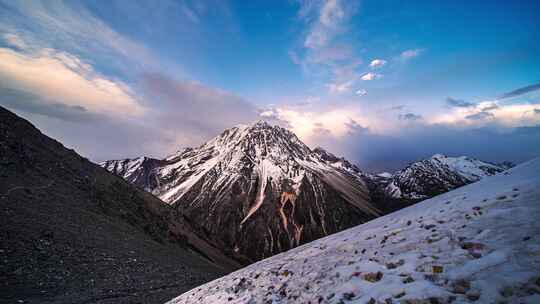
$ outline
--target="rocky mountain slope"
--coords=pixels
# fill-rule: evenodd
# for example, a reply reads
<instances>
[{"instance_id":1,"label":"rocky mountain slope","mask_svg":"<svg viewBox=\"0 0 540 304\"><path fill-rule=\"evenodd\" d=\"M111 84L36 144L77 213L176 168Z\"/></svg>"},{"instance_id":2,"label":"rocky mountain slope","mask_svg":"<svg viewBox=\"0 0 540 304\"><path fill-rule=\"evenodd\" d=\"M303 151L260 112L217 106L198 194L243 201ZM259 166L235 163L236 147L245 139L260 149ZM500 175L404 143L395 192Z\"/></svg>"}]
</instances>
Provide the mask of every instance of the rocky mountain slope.
<instances>
[{"instance_id":1,"label":"rocky mountain slope","mask_svg":"<svg viewBox=\"0 0 540 304\"><path fill-rule=\"evenodd\" d=\"M450 157L440 154L435 154L431 158L412 163L405 168L390 176L386 175L381 175L372 177L378 185L388 197L413 201L417 201L431 197L479 180L485 177L499 173L513 166L508 163L496 165L465 156L457 157Z\"/></svg>"},{"instance_id":2,"label":"rocky mountain slope","mask_svg":"<svg viewBox=\"0 0 540 304\"><path fill-rule=\"evenodd\" d=\"M346 161L338 158L320 149L311 150L292 133L286 129L260 121L252 125L242 125L227 130L198 148L183 150L163 160L154 160L146 158L105 162L101 164L110 171L132 181L183 212L220 248L246 264L289 249L299 245L367 221L381 215L381 210L370 201L369 191L357 168Z\"/></svg>"},{"instance_id":3,"label":"rocky mountain slope","mask_svg":"<svg viewBox=\"0 0 540 304\"><path fill-rule=\"evenodd\" d=\"M75 153L43 134L28 122L0 106L0 229L0 303L161 303L180 289L186 290L237 268L238 264L224 256L203 237L199 237L190 223L172 208L150 194L140 190Z\"/></svg>"},{"instance_id":4,"label":"rocky mountain slope","mask_svg":"<svg viewBox=\"0 0 540 304\"><path fill-rule=\"evenodd\" d=\"M146 157L138 157L140 158L108 161L99 164L109 171L121 176L126 180L131 183L149 192L150 192L158 186L158 181L153 173L154 170L160 166L168 164L166 160L162 160Z\"/></svg>"},{"instance_id":5,"label":"rocky mountain slope","mask_svg":"<svg viewBox=\"0 0 540 304\"><path fill-rule=\"evenodd\" d=\"M486 177L477 182L443 194L361 225L307 244L251 265L236 272L187 292L168 303L172 304L197 303L430 303L540 303L540 246L540 159L535 159L497 175Z\"/></svg>"}]
</instances>

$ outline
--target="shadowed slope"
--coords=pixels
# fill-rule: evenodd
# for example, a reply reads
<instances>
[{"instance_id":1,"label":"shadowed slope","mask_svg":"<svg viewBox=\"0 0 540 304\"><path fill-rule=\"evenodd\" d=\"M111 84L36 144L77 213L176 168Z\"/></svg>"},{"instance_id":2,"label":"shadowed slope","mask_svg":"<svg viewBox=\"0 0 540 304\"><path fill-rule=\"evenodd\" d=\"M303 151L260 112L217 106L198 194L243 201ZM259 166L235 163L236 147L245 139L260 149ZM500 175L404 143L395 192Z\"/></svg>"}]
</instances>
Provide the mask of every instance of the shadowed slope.
<instances>
[{"instance_id":1,"label":"shadowed slope","mask_svg":"<svg viewBox=\"0 0 540 304\"><path fill-rule=\"evenodd\" d=\"M26 121L0 107L0 238L0 301L10 303L20 300L32 303L132 303L136 301L147 303L160 303L179 289L188 289L221 275L237 267L235 262L225 257L205 240L197 236L183 216L150 194L138 189L44 135Z\"/></svg>"}]
</instances>

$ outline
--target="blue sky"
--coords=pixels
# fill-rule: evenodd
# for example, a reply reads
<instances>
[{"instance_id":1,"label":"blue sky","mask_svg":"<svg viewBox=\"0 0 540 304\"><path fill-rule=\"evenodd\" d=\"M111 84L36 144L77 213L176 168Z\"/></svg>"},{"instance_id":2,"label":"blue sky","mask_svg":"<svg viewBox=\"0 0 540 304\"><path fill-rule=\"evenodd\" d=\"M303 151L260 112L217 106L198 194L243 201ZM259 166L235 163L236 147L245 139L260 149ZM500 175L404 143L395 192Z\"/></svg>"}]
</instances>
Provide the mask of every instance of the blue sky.
<instances>
[{"instance_id":1,"label":"blue sky","mask_svg":"<svg viewBox=\"0 0 540 304\"><path fill-rule=\"evenodd\" d=\"M436 153L465 154L493 161L522 161L540 155L540 4L536 1L343 1L337 0L295 1L9 1L0 0L0 103L29 119L47 133L94 160L145 155L160 157L186 146L198 145L231 125L262 119L290 128L311 146L319 145L355 161L368 170L393 170L410 161Z\"/></svg>"}]
</instances>

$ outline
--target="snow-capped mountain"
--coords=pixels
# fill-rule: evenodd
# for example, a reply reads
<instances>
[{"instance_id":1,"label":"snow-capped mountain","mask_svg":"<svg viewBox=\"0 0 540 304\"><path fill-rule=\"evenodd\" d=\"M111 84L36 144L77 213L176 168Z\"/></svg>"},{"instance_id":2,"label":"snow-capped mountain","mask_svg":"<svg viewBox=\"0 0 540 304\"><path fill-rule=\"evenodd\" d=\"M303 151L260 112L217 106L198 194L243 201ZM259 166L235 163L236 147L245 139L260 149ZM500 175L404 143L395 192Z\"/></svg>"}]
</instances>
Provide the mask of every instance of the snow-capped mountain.
<instances>
[{"instance_id":1,"label":"snow-capped mountain","mask_svg":"<svg viewBox=\"0 0 540 304\"><path fill-rule=\"evenodd\" d=\"M511 169L504 173L486 177L479 181L347 230L304 245L254 264L185 293L168 304L201 303L426 303L540 303L540 257L539 253L540 217L540 157Z\"/></svg>"},{"instance_id":2,"label":"snow-capped mountain","mask_svg":"<svg viewBox=\"0 0 540 304\"><path fill-rule=\"evenodd\" d=\"M161 165L165 165L167 161L146 157L141 157L133 159L115 160L102 162L100 165L109 171L121 176L129 182L149 192L157 186L158 181L153 173L153 171Z\"/></svg>"},{"instance_id":3,"label":"snow-capped mountain","mask_svg":"<svg viewBox=\"0 0 540 304\"><path fill-rule=\"evenodd\" d=\"M400 198L407 200L419 200L429 198L456 188L479 180L487 176L490 176L508 169L512 165L507 163L496 165L465 156L457 157L450 157L440 154L435 154L431 158L412 163L405 168L390 176L386 174L376 176L376 182L380 186L384 187L384 191L389 197Z\"/></svg>"},{"instance_id":4,"label":"snow-capped mountain","mask_svg":"<svg viewBox=\"0 0 540 304\"><path fill-rule=\"evenodd\" d=\"M183 150L162 160L145 158L103 162L102 166L149 191L182 212L205 232L215 243L229 254L246 262L251 262L289 249L299 245L362 223L381 215L381 211L370 201L369 192L358 168L342 158L338 158L320 148L312 150L286 129L260 121L252 125L242 125L229 129L197 148Z\"/></svg>"}]
</instances>

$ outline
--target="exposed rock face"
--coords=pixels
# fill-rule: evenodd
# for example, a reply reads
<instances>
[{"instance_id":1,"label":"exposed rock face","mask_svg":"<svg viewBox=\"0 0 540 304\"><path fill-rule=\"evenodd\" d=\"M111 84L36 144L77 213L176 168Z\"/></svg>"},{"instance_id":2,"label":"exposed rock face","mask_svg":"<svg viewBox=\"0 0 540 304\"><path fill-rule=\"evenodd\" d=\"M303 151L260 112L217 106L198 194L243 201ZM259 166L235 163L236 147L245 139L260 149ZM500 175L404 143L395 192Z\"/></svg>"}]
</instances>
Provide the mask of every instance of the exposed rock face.
<instances>
[{"instance_id":1,"label":"exposed rock face","mask_svg":"<svg viewBox=\"0 0 540 304\"><path fill-rule=\"evenodd\" d=\"M166 161L145 157L140 157L135 159L127 159L119 161L106 161L100 164L103 167L109 171L121 176L125 178L129 182L149 192L158 186L158 181L153 173L154 169L162 165L166 164Z\"/></svg>"},{"instance_id":2,"label":"exposed rock face","mask_svg":"<svg viewBox=\"0 0 540 304\"><path fill-rule=\"evenodd\" d=\"M43 134L28 122L0 106L0 303L162 303L180 289L187 290L237 268L239 264L225 256L206 239L196 234L195 230L183 216L165 203L96 165Z\"/></svg>"},{"instance_id":3,"label":"exposed rock face","mask_svg":"<svg viewBox=\"0 0 540 304\"><path fill-rule=\"evenodd\" d=\"M436 154L430 158L415 162L388 178L379 176L378 183L384 187L384 192L390 197L416 201L432 197L470 183L475 182L487 176L490 176L503 171L512 166L508 163L497 165L485 162L472 158L464 156L460 157L450 157L440 154Z\"/></svg>"},{"instance_id":4,"label":"exposed rock face","mask_svg":"<svg viewBox=\"0 0 540 304\"><path fill-rule=\"evenodd\" d=\"M248 126L243 125L226 130L220 135L196 149L187 149L160 161L131 160L109 161L101 165L135 183L142 181L151 181L140 185L163 200L179 209L230 255L248 262L256 261L318 238L340 231L379 216L381 212L370 200L369 191L362 177L360 170L345 160L338 158L319 148L312 151L287 129L261 122Z\"/></svg>"},{"instance_id":5,"label":"exposed rock face","mask_svg":"<svg viewBox=\"0 0 540 304\"><path fill-rule=\"evenodd\" d=\"M200 147L194 149L188 148L162 160L143 158L103 162L102 166L145 189L180 210L200 228L218 247L226 251L228 255L247 263L281 252L307 242L364 222L370 219L407 206L411 204L505 170L508 166L491 164L467 157L448 157L438 154L429 159L416 162L392 175L388 173L376 175L365 173L345 159L337 157L321 148L310 149L288 130L262 122L249 126L239 126L229 129Z\"/></svg>"}]
</instances>

